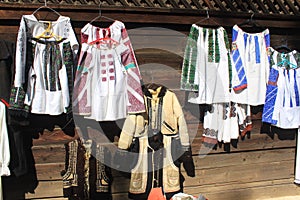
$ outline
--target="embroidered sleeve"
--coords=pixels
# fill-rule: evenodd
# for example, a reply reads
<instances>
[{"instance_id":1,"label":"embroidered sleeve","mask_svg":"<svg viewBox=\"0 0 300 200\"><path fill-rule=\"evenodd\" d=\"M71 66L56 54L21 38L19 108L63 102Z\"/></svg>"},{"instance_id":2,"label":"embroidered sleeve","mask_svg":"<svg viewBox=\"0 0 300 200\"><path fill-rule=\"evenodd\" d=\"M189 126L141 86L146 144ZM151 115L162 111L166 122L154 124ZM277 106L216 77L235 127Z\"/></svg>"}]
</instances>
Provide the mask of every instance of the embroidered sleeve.
<instances>
[{"instance_id":1,"label":"embroidered sleeve","mask_svg":"<svg viewBox=\"0 0 300 200\"><path fill-rule=\"evenodd\" d=\"M122 63L124 66L127 73L127 82L128 104L128 108L127 106L128 113L140 113L145 112L145 105L142 91L141 82L142 78L141 77L136 58L135 57L132 46L125 28L123 28L122 31L122 40L124 44L127 48L127 50L122 53L121 57Z\"/></svg>"},{"instance_id":2,"label":"embroidered sleeve","mask_svg":"<svg viewBox=\"0 0 300 200\"><path fill-rule=\"evenodd\" d=\"M197 42L199 34L199 30L193 25L191 28L187 41L184 56L182 68L181 79L181 84L180 86L182 90L193 91L198 91L198 89L199 85L194 83L196 76L197 54L198 50L197 49Z\"/></svg>"},{"instance_id":3,"label":"embroidered sleeve","mask_svg":"<svg viewBox=\"0 0 300 200\"><path fill-rule=\"evenodd\" d=\"M238 32L237 30L233 29L232 40L232 52L233 70L233 76L232 83L234 91L240 91L246 88L247 88L247 79L245 69L245 67L242 61L240 53L239 48L236 41L237 40Z\"/></svg>"}]
</instances>

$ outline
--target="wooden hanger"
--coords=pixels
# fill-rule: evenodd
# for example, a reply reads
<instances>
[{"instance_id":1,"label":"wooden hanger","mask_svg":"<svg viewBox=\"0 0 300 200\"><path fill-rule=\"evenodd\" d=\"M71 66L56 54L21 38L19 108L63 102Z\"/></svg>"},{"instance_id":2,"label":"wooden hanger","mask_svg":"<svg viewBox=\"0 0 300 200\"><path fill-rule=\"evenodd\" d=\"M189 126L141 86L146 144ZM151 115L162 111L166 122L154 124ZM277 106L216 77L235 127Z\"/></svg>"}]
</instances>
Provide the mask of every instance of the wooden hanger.
<instances>
[{"instance_id":1,"label":"wooden hanger","mask_svg":"<svg viewBox=\"0 0 300 200\"><path fill-rule=\"evenodd\" d=\"M206 14L207 14L206 18L203 19L193 24L199 24L205 21L210 21L214 23L214 25L220 26L220 24L216 22L216 21L211 18L210 18L208 10L206 10Z\"/></svg>"}]
</instances>

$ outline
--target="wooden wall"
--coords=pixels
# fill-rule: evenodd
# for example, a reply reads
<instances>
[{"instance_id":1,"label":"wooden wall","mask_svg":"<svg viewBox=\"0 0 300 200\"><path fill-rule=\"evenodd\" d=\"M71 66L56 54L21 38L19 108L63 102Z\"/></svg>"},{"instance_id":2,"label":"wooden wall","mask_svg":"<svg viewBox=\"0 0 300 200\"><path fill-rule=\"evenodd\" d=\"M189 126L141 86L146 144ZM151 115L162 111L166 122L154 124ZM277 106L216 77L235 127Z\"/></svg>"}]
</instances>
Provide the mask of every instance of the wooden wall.
<instances>
[{"instance_id":1,"label":"wooden wall","mask_svg":"<svg viewBox=\"0 0 300 200\"><path fill-rule=\"evenodd\" d=\"M245 200L264 199L276 197L295 196L300 199L300 188L293 184L295 156L295 130L282 133L292 137L284 139L278 137L277 133L273 138L266 134L269 129L263 130L260 120L260 114L253 115L254 123L254 128L249 138L240 139L236 147L230 145L230 153L225 151L223 146L214 151L201 144L200 137L202 133L202 124L199 120L199 107L185 103L185 93L179 89L180 72L187 34L192 24L206 17L205 12L196 13L174 12L157 12L146 10L129 11L125 9L103 9L103 15L123 21L127 27L138 61L144 82L154 82L166 85L176 93L179 98L184 110L192 140L193 157L196 165L196 177L192 178L188 177L183 173L186 179L184 186L184 192L195 195L203 194L210 200ZM35 194L27 194L25 199L64 199L62 195L62 182L60 173L64 168L65 153L63 144L74 139L64 135L59 129L52 132L46 131L40 138L34 140L33 152L35 157L39 184ZM277 46L285 42L290 48L300 50L300 18L293 16L273 16L255 15L256 22L270 29L271 35L271 46ZM31 6L1 4L0 13L0 39L15 41L21 15L32 13L35 7ZM88 22L98 15L97 10L85 9L74 6L73 10L57 8L60 13L71 17L76 32L79 36L80 29ZM232 25L248 20L251 14L230 14L210 13L210 20L204 21L198 25L212 26L212 20L225 27L230 37ZM121 174L114 170L113 200L126 200L129 180L120 175ZM108 26L110 21L97 22L99 26ZM40 12L41 16L49 14L47 17L51 18L51 14L44 12Z\"/></svg>"}]
</instances>

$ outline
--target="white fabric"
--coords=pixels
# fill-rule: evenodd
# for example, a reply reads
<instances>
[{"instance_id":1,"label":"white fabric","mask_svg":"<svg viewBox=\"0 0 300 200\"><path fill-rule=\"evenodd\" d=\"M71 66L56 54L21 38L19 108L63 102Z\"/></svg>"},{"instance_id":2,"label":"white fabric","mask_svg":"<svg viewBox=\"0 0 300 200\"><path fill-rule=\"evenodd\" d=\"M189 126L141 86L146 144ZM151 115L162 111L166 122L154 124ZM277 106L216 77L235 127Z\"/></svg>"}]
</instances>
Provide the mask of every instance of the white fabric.
<instances>
[{"instance_id":1,"label":"white fabric","mask_svg":"<svg viewBox=\"0 0 300 200\"><path fill-rule=\"evenodd\" d=\"M40 21L33 15L23 15L21 19L17 40L16 49L16 71L14 81L14 87L21 87L25 82L25 77L28 77L28 87L25 99L25 104L31 106L31 113L43 114L58 115L66 111L65 108L70 104L68 85L68 81L66 75L66 68L62 59L62 67L59 71L58 77L59 77L62 90L50 91L46 91L45 87L44 72L43 68L44 62L44 56L45 44L30 39L35 38L45 31L45 26L47 29L47 22ZM51 32L58 36L59 36L65 39L59 43L59 47L62 54L63 50L63 44L70 42L71 47L74 55L77 53L79 45L74 31L71 25L70 18L65 16L59 16L59 18L55 21L50 22L52 27ZM27 43L28 41L35 46L34 52L33 65L28 74L25 74L25 70L27 49ZM44 41L55 41L55 38L48 38ZM60 56L63 58L63 55Z\"/></svg>"},{"instance_id":2,"label":"white fabric","mask_svg":"<svg viewBox=\"0 0 300 200\"><path fill-rule=\"evenodd\" d=\"M296 148L296 155L295 168L295 172L294 183L299 184L300 184L300 127L298 127L297 141Z\"/></svg>"},{"instance_id":3,"label":"white fabric","mask_svg":"<svg viewBox=\"0 0 300 200\"><path fill-rule=\"evenodd\" d=\"M293 70L286 70L283 68L276 68L279 70L278 85L278 95L276 99L273 117L274 120L278 120L277 121L276 127L277 126L281 128L297 128L300 124L300 108L299 104L297 107L295 100L295 94L294 85L295 81L294 77L294 73L297 73L297 87L300 88L300 68ZM289 77L287 74L285 73L289 73Z\"/></svg>"},{"instance_id":4,"label":"white fabric","mask_svg":"<svg viewBox=\"0 0 300 200\"><path fill-rule=\"evenodd\" d=\"M88 24L83 27L81 31L81 37L82 47L78 63L74 85L73 106L73 113L82 115L86 118L98 121L111 121L126 118L128 113L137 113L144 112L145 108L140 79L140 75L131 45L130 41L123 23L119 21L116 21L107 28L102 28ZM107 42L95 42L95 41L109 41Z\"/></svg>"},{"instance_id":5,"label":"white fabric","mask_svg":"<svg viewBox=\"0 0 300 200\"><path fill-rule=\"evenodd\" d=\"M97 121L102 121L119 119L126 118L127 114L127 107L128 101L127 94L126 75L124 72L124 67L121 62L120 54L127 48L123 45L119 45L116 49L111 49L103 50L96 48L92 47L90 48L92 57L91 63L91 67L89 72L92 80L90 86L91 90L88 90L92 93L87 97L92 97L87 101L90 101L91 110L91 114L85 118L94 119ZM106 74L101 73L102 70L106 70ZM107 58L105 59L101 59L101 55ZM110 80L110 76L114 77L114 79ZM102 81L102 77L106 79L106 81ZM108 64L113 61L113 65ZM112 73L108 72L113 69ZM101 66L101 65L105 63L105 66Z\"/></svg>"},{"instance_id":6,"label":"white fabric","mask_svg":"<svg viewBox=\"0 0 300 200\"><path fill-rule=\"evenodd\" d=\"M10 154L9 143L7 126L6 121L6 110L5 106L1 101L0 103L0 176L8 176L10 175L10 171L8 167L10 160Z\"/></svg>"},{"instance_id":7,"label":"white fabric","mask_svg":"<svg viewBox=\"0 0 300 200\"><path fill-rule=\"evenodd\" d=\"M247 80L247 87L244 89L237 92L232 91L232 101L238 103L247 104L255 106L264 104L265 100L266 90L266 86L268 79L269 68L269 64L265 37L269 32L268 28L264 31L259 33L248 33L244 31L236 25L232 28L238 32L236 40L233 45L237 47L239 51L240 55L241 62L243 63L243 67ZM235 67L233 67L232 74L232 86L234 87L240 84L240 80L237 72ZM259 57L260 63L257 62L257 56ZM257 47L255 41L255 37L257 37Z\"/></svg>"},{"instance_id":8,"label":"white fabric","mask_svg":"<svg viewBox=\"0 0 300 200\"><path fill-rule=\"evenodd\" d=\"M8 167L9 166L10 158L10 154L9 143L7 127L6 120L6 109L4 104L0 101L0 200L4 199L3 198L2 189L2 180L1 176L8 176L10 175L10 171Z\"/></svg>"},{"instance_id":9,"label":"white fabric","mask_svg":"<svg viewBox=\"0 0 300 200\"><path fill-rule=\"evenodd\" d=\"M278 60L279 52L278 52L271 48L270 50L273 52L272 56L270 58L273 64L272 69L278 71L278 75L276 84L278 90L276 95L276 99L274 105L274 110L272 114L272 119L278 123L272 124L278 127L287 129L298 128L300 124L300 104L299 99L300 77L300 68L292 69L287 69L279 65L281 60ZM289 58L288 62L295 66L299 66L295 57L298 55L296 51L288 53L290 60Z\"/></svg>"},{"instance_id":10,"label":"white fabric","mask_svg":"<svg viewBox=\"0 0 300 200\"><path fill-rule=\"evenodd\" d=\"M216 29L210 29L212 32L212 38L209 33L209 29L193 25L195 27L199 29L199 35L197 41L197 60L196 65L195 80L194 84L199 85L199 88L197 92L189 92L188 102L196 104L201 104L222 103L230 101L229 84L229 63L228 59L229 49L226 48L226 42L224 38L224 28L220 27ZM219 46L214 48L214 52L217 47L220 52L220 55L208 55L213 52L209 52L209 40L218 41ZM213 57L216 56L220 56L220 61L218 62L212 58L213 62L209 62L209 57Z\"/></svg>"},{"instance_id":11,"label":"white fabric","mask_svg":"<svg viewBox=\"0 0 300 200\"><path fill-rule=\"evenodd\" d=\"M217 141L227 143L231 142L231 139L237 139L239 136L239 134L238 117L236 112L232 113L232 110L237 110L237 104L231 105L223 103L218 103L220 104L212 104L212 109L209 111L205 112L203 126L204 130L206 130L203 135L203 136L219 140Z\"/></svg>"}]
</instances>

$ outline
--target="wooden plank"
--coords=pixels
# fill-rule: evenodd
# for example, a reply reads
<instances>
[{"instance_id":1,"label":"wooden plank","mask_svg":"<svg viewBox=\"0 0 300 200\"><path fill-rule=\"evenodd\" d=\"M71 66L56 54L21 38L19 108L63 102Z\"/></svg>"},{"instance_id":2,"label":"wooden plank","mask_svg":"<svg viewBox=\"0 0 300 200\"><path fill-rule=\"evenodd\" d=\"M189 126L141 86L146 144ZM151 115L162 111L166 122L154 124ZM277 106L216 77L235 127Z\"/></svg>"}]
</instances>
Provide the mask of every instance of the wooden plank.
<instances>
[{"instance_id":1,"label":"wooden plank","mask_svg":"<svg viewBox=\"0 0 300 200\"><path fill-rule=\"evenodd\" d=\"M196 169L202 170L203 169L207 169L227 167L228 168L239 166L255 165L256 164L273 165L270 163L281 161L294 162L295 158L295 148L288 148L286 149L280 149L256 151L236 153L222 154L213 154L194 156L193 157ZM252 170L255 171L255 169Z\"/></svg>"},{"instance_id":2,"label":"wooden plank","mask_svg":"<svg viewBox=\"0 0 300 200\"><path fill-rule=\"evenodd\" d=\"M196 170L196 178L187 177L184 173L185 179L185 185L192 186L207 185L224 184L241 183L245 183L261 181L270 181L279 179L292 178L294 171L294 161L281 161L283 162L276 161L278 162L264 163L259 163L244 165L240 165L224 167L211 168Z\"/></svg>"},{"instance_id":3,"label":"wooden plank","mask_svg":"<svg viewBox=\"0 0 300 200\"><path fill-rule=\"evenodd\" d=\"M248 187L256 187L261 186L267 182L273 182L271 181L290 179L293 175L293 161L291 160L293 156L293 151L289 150L284 150L280 153L277 151L268 152L268 154L265 154L257 152L247 153L253 155L235 155L227 154L226 157L224 155L212 156L211 155L204 158L196 158L200 161L195 162L197 170L196 172L197 176L194 178L186 177L184 170L183 173L186 179L185 183L185 190L188 190L197 186L205 187L203 186L210 187L220 185L224 188L226 185L226 191L231 190L242 189ZM49 176L53 176L54 172L53 169L61 168L61 166L57 164L48 164L46 165L37 165L38 176L40 181L40 184L37 190L35 197L45 197L46 193L39 190L44 190L44 184L49 185L46 187L51 187L51 196L58 196L62 193L59 193L61 185L60 176L55 179L58 181L50 181L56 183L55 185L51 185L46 179L51 180L55 180L54 177L47 177ZM128 189L129 179L119 176L114 178L114 183L112 188L114 193L125 193ZM284 155L290 158L283 161L278 159ZM242 176L236 175L240 173L243 172ZM49 175L46 175L48 171Z\"/></svg>"},{"instance_id":4,"label":"wooden plank","mask_svg":"<svg viewBox=\"0 0 300 200\"><path fill-rule=\"evenodd\" d=\"M56 163L60 163L65 161L65 149L64 144L54 144L44 145L40 144L42 145L36 146L36 145L32 147L32 150L36 165L37 164Z\"/></svg>"},{"instance_id":5,"label":"wooden plank","mask_svg":"<svg viewBox=\"0 0 300 200\"><path fill-rule=\"evenodd\" d=\"M63 196L63 185L62 181L40 181L38 186L36 190L35 189L35 194L26 194L26 199L58 199L56 198L64 199Z\"/></svg>"},{"instance_id":6,"label":"wooden plank","mask_svg":"<svg viewBox=\"0 0 300 200\"><path fill-rule=\"evenodd\" d=\"M62 180L61 171L65 169L65 163L63 162L59 162L55 163L50 163L40 164L36 164L37 176L39 181L60 181Z\"/></svg>"},{"instance_id":7,"label":"wooden plank","mask_svg":"<svg viewBox=\"0 0 300 200\"><path fill-rule=\"evenodd\" d=\"M240 139L237 145L237 148L231 148L231 152L242 152L260 150L274 149L285 148L294 148L296 145L296 141L292 139L286 140L279 139L277 134L272 138L266 134L261 134L261 124L260 120L253 121L253 130L251 134L251 138L242 140ZM65 140L64 135L61 131L55 131L55 137L53 137L53 133L46 131L38 140L34 140L33 152L36 157L38 163L50 163L57 159L61 161L64 157L64 149L63 144L72 140ZM197 122L197 118L192 114L185 110L186 115L186 119L188 123L188 130L191 138L193 154L197 155L200 154L200 155L210 153L208 154L224 153L224 148L218 148L217 150L213 150L204 146L201 142L201 137L203 129L202 123ZM194 111L198 107L193 107Z\"/></svg>"}]
</instances>

